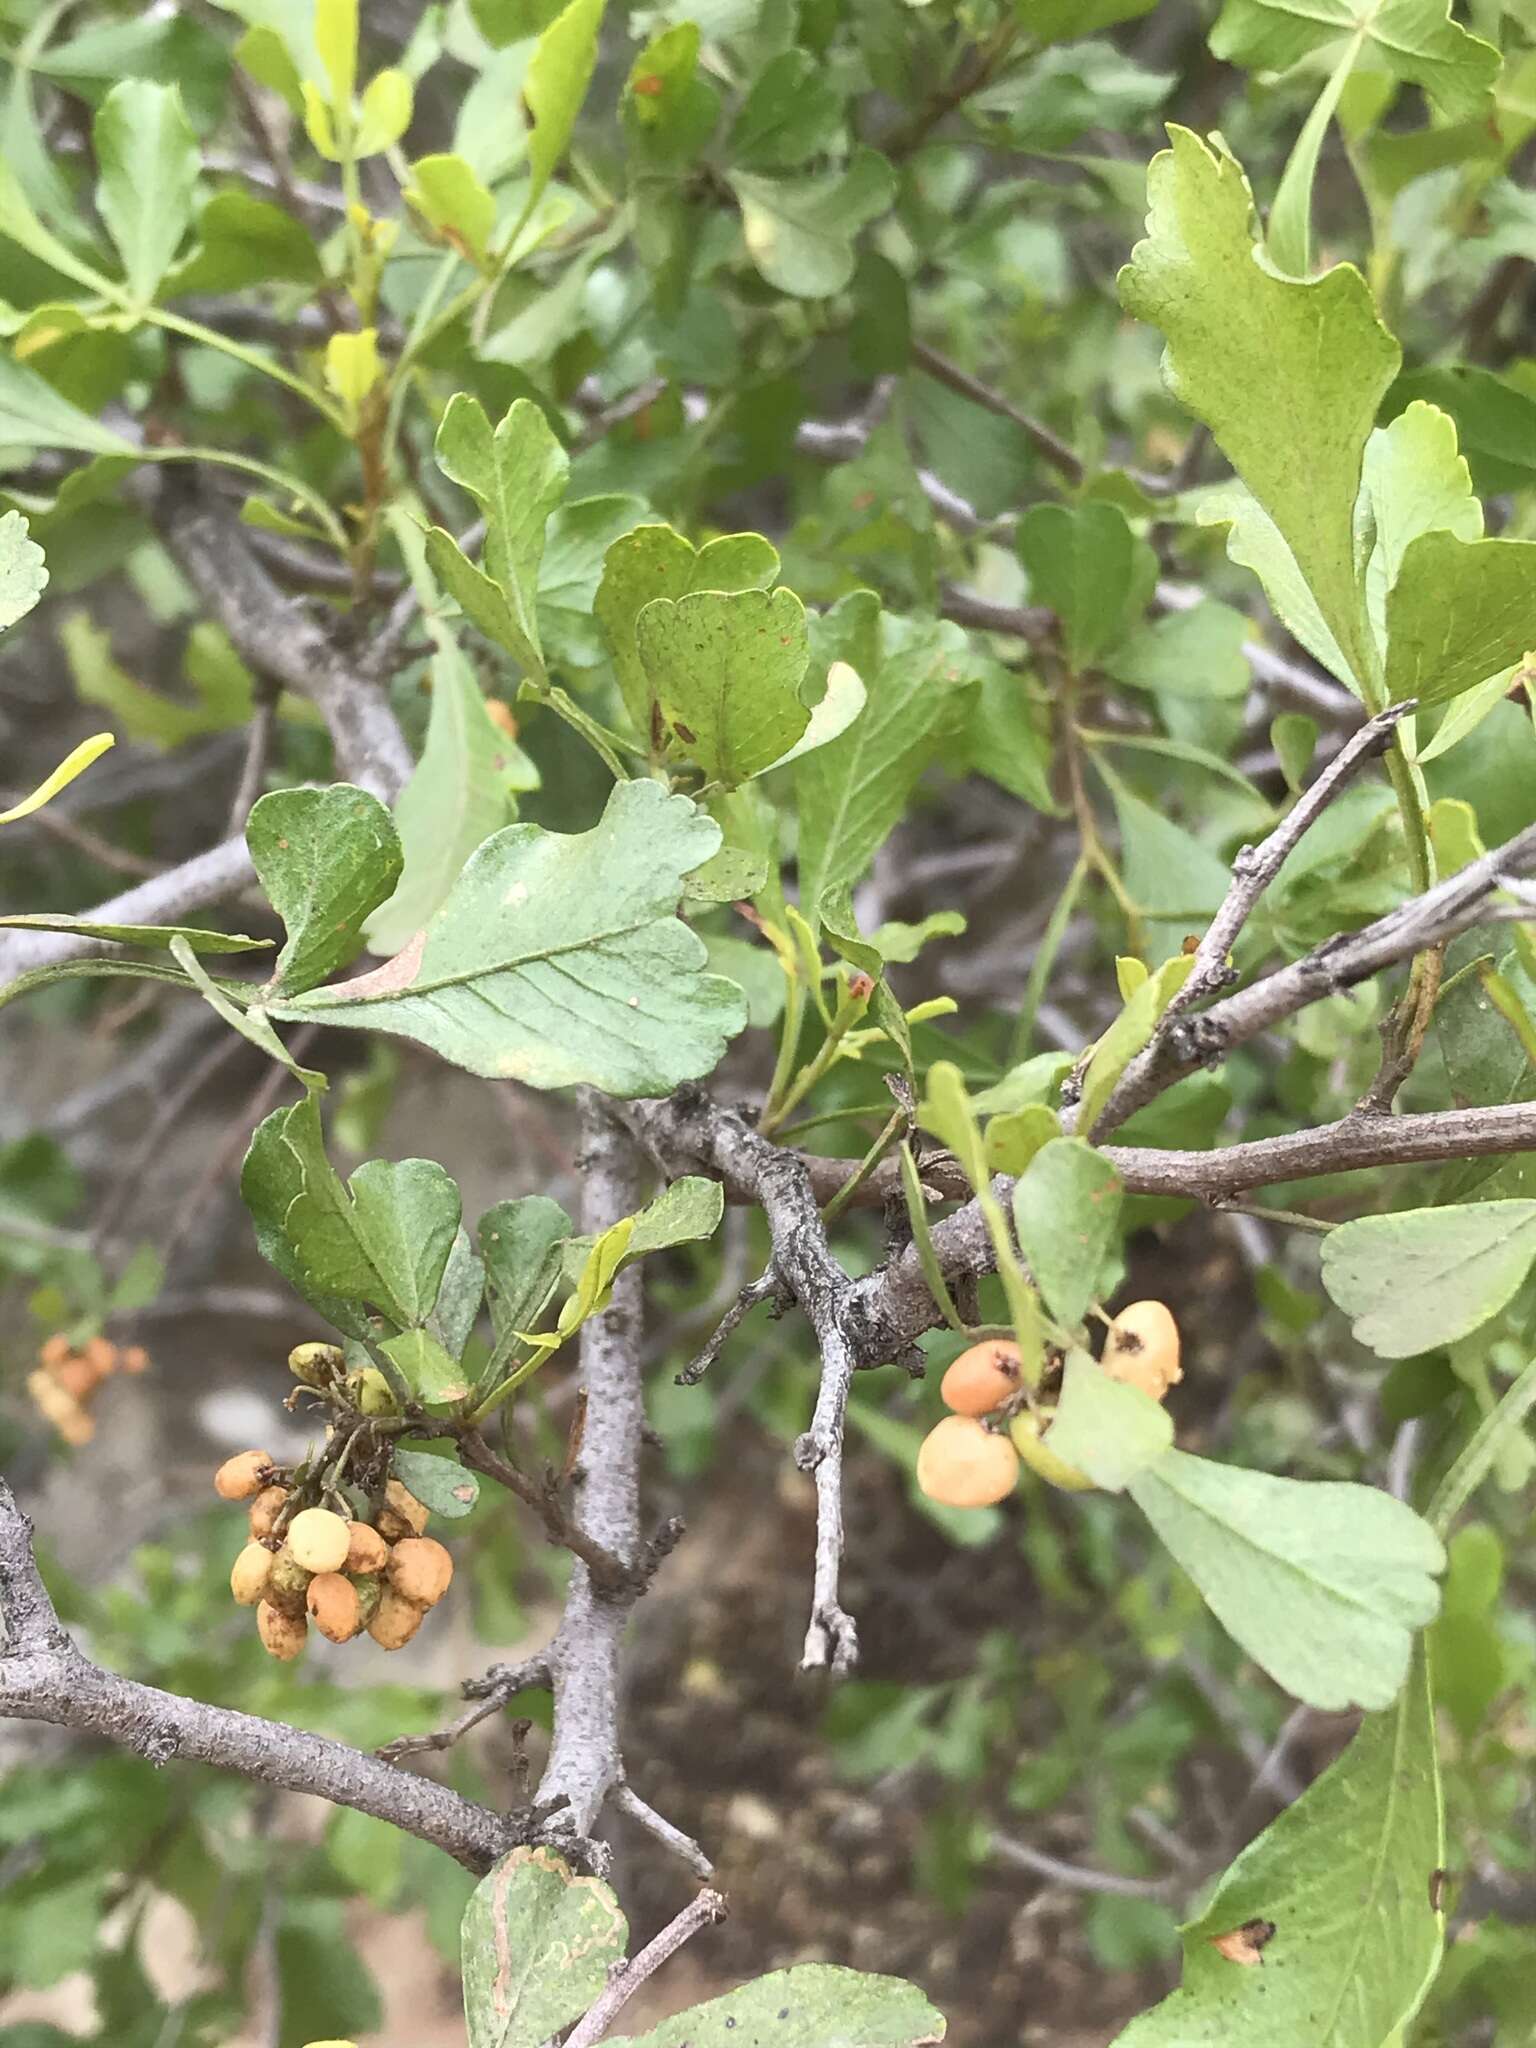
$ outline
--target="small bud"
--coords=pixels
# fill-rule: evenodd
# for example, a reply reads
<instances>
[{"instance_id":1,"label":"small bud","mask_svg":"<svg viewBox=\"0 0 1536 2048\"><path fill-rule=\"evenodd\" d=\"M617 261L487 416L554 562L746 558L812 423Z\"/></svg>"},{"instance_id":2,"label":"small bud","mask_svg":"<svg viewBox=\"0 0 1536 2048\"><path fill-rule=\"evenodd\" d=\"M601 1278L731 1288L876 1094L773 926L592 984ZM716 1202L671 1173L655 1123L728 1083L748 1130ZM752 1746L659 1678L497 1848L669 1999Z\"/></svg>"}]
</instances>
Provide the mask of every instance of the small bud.
<instances>
[{"instance_id":1,"label":"small bud","mask_svg":"<svg viewBox=\"0 0 1536 2048\"><path fill-rule=\"evenodd\" d=\"M323 1508L309 1508L295 1516L287 1531L288 1546L298 1563L311 1573L331 1573L340 1571L345 1563L350 1545L350 1526L341 1516Z\"/></svg>"},{"instance_id":2,"label":"small bud","mask_svg":"<svg viewBox=\"0 0 1536 2048\"><path fill-rule=\"evenodd\" d=\"M350 1575L378 1573L384 1569L389 1555L388 1547L381 1535L367 1524L355 1521L349 1525L349 1549L343 1568Z\"/></svg>"},{"instance_id":3,"label":"small bud","mask_svg":"<svg viewBox=\"0 0 1536 2048\"><path fill-rule=\"evenodd\" d=\"M291 1350L288 1357L289 1371L303 1383L315 1387L327 1386L344 1368L344 1355L339 1347L327 1343L315 1341L301 1344Z\"/></svg>"},{"instance_id":4,"label":"small bud","mask_svg":"<svg viewBox=\"0 0 1536 2048\"><path fill-rule=\"evenodd\" d=\"M258 1632L263 1645L271 1655L281 1661L292 1661L302 1654L307 1641L307 1623L301 1612L297 1617L287 1615L264 1600L257 1608Z\"/></svg>"},{"instance_id":5,"label":"small bud","mask_svg":"<svg viewBox=\"0 0 1536 2048\"><path fill-rule=\"evenodd\" d=\"M256 1606L266 1597L273 1570L274 1556L264 1545L253 1541L244 1547L235 1560L230 1577L231 1592L236 1602L243 1606Z\"/></svg>"},{"instance_id":6,"label":"small bud","mask_svg":"<svg viewBox=\"0 0 1536 2048\"><path fill-rule=\"evenodd\" d=\"M360 1604L358 1594L351 1581L336 1572L316 1575L309 1584L306 1600L307 1611L319 1632L333 1643L345 1642L358 1633L360 1625Z\"/></svg>"},{"instance_id":7,"label":"small bud","mask_svg":"<svg viewBox=\"0 0 1536 2048\"><path fill-rule=\"evenodd\" d=\"M41 1366L52 1368L72 1356L72 1348L66 1336L62 1333L56 1332L47 1337L40 1347L38 1356Z\"/></svg>"},{"instance_id":8,"label":"small bud","mask_svg":"<svg viewBox=\"0 0 1536 2048\"><path fill-rule=\"evenodd\" d=\"M290 1497L290 1490L280 1485L269 1485L259 1492L251 1502L248 1514L250 1532L253 1539L260 1540L273 1535L277 1519Z\"/></svg>"},{"instance_id":9,"label":"small bud","mask_svg":"<svg viewBox=\"0 0 1536 2048\"><path fill-rule=\"evenodd\" d=\"M294 1557L286 1546L273 1557L265 1594L266 1601L284 1613L294 1616L302 1616L306 1608L307 1593L311 1575Z\"/></svg>"},{"instance_id":10,"label":"small bud","mask_svg":"<svg viewBox=\"0 0 1536 2048\"><path fill-rule=\"evenodd\" d=\"M424 1608L433 1607L445 1594L453 1574L453 1558L443 1545L432 1538L414 1537L401 1540L390 1553L387 1574L391 1588L402 1597Z\"/></svg>"},{"instance_id":11,"label":"small bud","mask_svg":"<svg viewBox=\"0 0 1536 2048\"><path fill-rule=\"evenodd\" d=\"M249 1450L226 1460L217 1470L214 1479L215 1490L219 1497L230 1502L252 1500L261 1493L267 1475L273 1468L272 1454L263 1450Z\"/></svg>"},{"instance_id":12,"label":"small bud","mask_svg":"<svg viewBox=\"0 0 1536 2048\"><path fill-rule=\"evenodd\" d=\"M377 1607L368 1625L368 1634L386 1651L398 1650L410 1641L421 1625L426 1610L404 1598L389 1586L382 1589Z\"/></svg>"}]
</instances>

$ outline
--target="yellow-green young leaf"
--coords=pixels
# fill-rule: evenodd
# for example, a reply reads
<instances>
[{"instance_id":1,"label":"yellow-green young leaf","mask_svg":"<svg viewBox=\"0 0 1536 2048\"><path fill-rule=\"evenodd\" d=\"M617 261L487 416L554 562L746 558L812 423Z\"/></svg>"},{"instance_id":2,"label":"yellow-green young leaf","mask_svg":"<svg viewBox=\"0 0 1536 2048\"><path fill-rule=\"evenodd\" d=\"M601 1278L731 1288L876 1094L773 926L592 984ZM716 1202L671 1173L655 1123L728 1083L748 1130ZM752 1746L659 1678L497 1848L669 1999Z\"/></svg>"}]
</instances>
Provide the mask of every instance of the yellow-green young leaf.
<instances>
[{"instance_id":1,"label":"yellow-green young leaf","mask_svg":"<svg viewBox=\"0 0 1536 2048\"><path fill-rule=\"evenodd\" d=\"M988 1187L991 1177L980 1129L959 1069L948 1061L936 1061L928 1072L917 1118L922 1128L936 1137L953 1153L976 1191Z\"/></svg>"},{"instance_id":2,"label":"yellow-green young leaf","mask_svg":"<svg viewBox=\"0 0 1536 2048\"><path fill-rule=\"evenodd\" d=\"M13 822L40 810L115 743L115 736L109 733L100 733L82 742L50 773L41 784L19 803L0 814L0 824Z\"/></svg>"},{"instance_id":3,"label":"yellow-green young leaf","mask_svg":"<svg viewBox=\"0 0 1536 2048\"><path fill-rule=\"evenodd\" d=\"M524 215L532 212L563 156L594 69L605 0L572 0L544 30L525 74L523 96L532 124L528 145L530 181Z\"/></svg>"},{"instance_id":4,"label":"yellow-green young leaf","mask_svg":"<svg viewBox=\"0 0 1536 2048\"><path fill-rule=\"evenodd\" d=\"M305 130L312 145L321 156L332 162L339 162L341 154L330 107L319 87L312 80L306 79L302 83L302 96Z\"/></svg>"},{"instance_id":5,"label":"yellow-green young leaf","mask_svg":"<svg viewBox=\"0 0 1536 2048\"><path fill-rule=\"evenodd\" d=\"M1149 977L1150 971L1142 960L1133 956L1117 956L1115 962L1117 986L1122 1002L1127 1002Z\"/></svg>"},{"instance_id":6,"label":"yellow-green young leaf","mask_svg":"<svg viewBox=\"0 0 1536 2048\"><path fill-rule=\"evenodd\" d=\"M11 510L0 516L0 633L14 625L34 607L49 581L43 549L30 537L27 519L19 511Z\"/></svg>"},{"instance_id":7,"label":"yellow-green young leaf","mask_svg":"<svg viewBox=\"0 0 1536 2048\"><path fill-rule=\"evenodd\" d=\"M653 694L687 755L702 767L708 780L732 787L751 778L783 757L805 733L811 718L798 693L807 668L809 649L804 606L791 590L780 588L772 592L700 592L674 601L663 597L647 605L636 621L636 645Z\"/></svg>"},{"instance_id":8,"label":"yellow-green young leaf","mask_svg":"<svg viewBox=\"0 0 1536 2048\"><path fill-rule=\"evenodd\" d=\"M1088 1353L1076 1349L1067 1356L1060 1400L1049 1434L1049 1450L1106 1491L1122 1492L1138 1474L1157 1464L1173 1444L1173 1421L1162 1404L1137 1387L1111 1378Z\"/></svg>"},{"instance_id":9,"label":"yellow-green young leaf","mask_svg":"<svg viewBox=\"0 0 1536 2048\"><path fill-rule=\"evenodd\" d=\"M1027 35L1035 43L1044 44L1096 35L1103 29L1137 17L1150 11L1157 0L1027 0L1020 13Z\"/></svg>"},{"instance_id":10,"label":"yellow-green young leaf","mask_svg":"<svg viewBox=\"0 0 1536 2048\"><path fill-rule=\"evenodd\" d=\"M396 144L409 126L413 105L412 85L406 73L396 67L379 71L369 83L362 97L355 144L357 157L366 157L386 151Z\"/></svg>"},{"instance_id":11,"label":"yellow-green young leaf","mask_svg":"<svg viewBox=\"0 0 1536 2048\"><path fill-rule=\"evenodd\" d=\"M1134 991L1121 1012L1098 1041L1085 1073L1075 1129L1085 1138L1091 1138L1100 1115L1125 1068L1150 1039L1159 1018L1192 969L1193 957L1180 955L1168 961Z\"/></svg>"},{"instance_id":12,"label":"yellow-green young leaf","mask_svg":"<svg viewBox=\"0 0 1536 2048\"><path fill-rule=\"evenodd\" d=\"M358 45L358 0L315 0L314 31L317 52L330 89L330 105L339 111L349 109L355 87Z\"/></svg>"},{"instance_id":13,"label":"yellow-green young leaf","mask_svg":"<svg viewBox=\"0 0 1536 2048\"><path fill-rule=\"evenodd\" d=\"M1223 60L1257 71L1284 71L1315 55L1326 60L1351 54L1421 87L1451 121L1473 120L1486 111L1489 91L1500 70L1499 51L1453 22L1447 0L1311 0L1301 7L1292 0L1228 0L1209 38L1213 52Z\"/></svg>"},{"instance_id":14,"label":"yellow-green young leaf","mask_svg":"<svg viewBox=\"0 0 1536 2048\"><path fill-rule=\"evenodd\" d=\"M193 192L200 165L199 147L174 88L143 79L128 79L112 87L94 120L93 135L100 174L97 192L98 207L122 259L129 291L136 304L148 304L177 253L191 220Z\"/></svg>"},{"instance_id":15,"label":"yellow-green young leaf","mask_svg":"<svg viewBox=\"0 0 1536 2048\"><path fill-rule=\"evenodd\" d=\"M1367 445L1362 484L1376 533L1368 573L1372 620L1380 640L1385 641L1385 608L1387 594L1399 580L1406 550L1420 535L1437 530L1453 533L1463 540L1476 540L1483 532L1483 509L1473 494L1470 470L1459 450L1456 426L1450 415L1423 400L1416 400L1385 427L1373 432Z\"/></svg>"},{"instance_id":16,"label":"yellow-green young leaf","mask_svg":"<svg viewBox=\"0 0 1536 2048\"><path fill-rule=\"evenodd\" d=\"M1414 1630L1432 1621L1439 1607L1436 1577L1445 1567L1444 1549L1436 1533L1406 1505L1378 1489L1349 1483L1295 1481L1170 1451L1130 1481L1131 1494L1166 1547L1196 1585L1218 1620L1248 1654L1293 1696L1325 1711L1385 1708L1395 1699L1407 1674Z\"/></svg>"},{"instance_id":17,"label":"yellow-green young leaf","mask_svg":"<svg viewBox=\"0 0 1536 2048\"><path fill-rule=\"evenodd\" d=\"M411 180L405 191L405 199L447 241L460 248L478 265L485 265L496 216L496 200L463 157L451 154L436 154L417 159L411 167Z\"/></svg>"},{"instance_id":18,"label":"yellow-green young leaf","mask_svg":"<svg viewBox=\"0 0 1536 2048\"><path fill-rule=\"evenodd\" d=\"M1403 1693L1392 1710L1368 1717L1343 1754L1227 1869L1201 1916L1181 1930L1185 1960L1182 1987L1119 2035L1114 2048L1354 2048L1386 2048L1419 2007L1440 1965L1445 1922L1430 1899L1431 1874L1446 1864L1437 1739L1426 1657L1421 1649ZM1255 1921L1271 1929L1253 1967L1233 1960L1214 1944Z\"/></svg>"},{"instance_id":19,"label":"yellow-green young leaf","mask_svg":"<svg viewBox=\"0 0 1536 2048\"><path fill-rule=\"evenodd\" d=\"M1161 328L1165 336L1164 375L1174 396L1203 421L1283 538L1327 626L1359 679L1369 679L1373 664L1355 561L1353 521L1365 446L1379 403L1398 370L1401 350L1379 320L1366 282L1354 268L1340 264L1310 283L1286 279L1272 270L1255 244L1253 198L1239 165L1184 128L1172 128L1172 148L1155 158L1149 173L1148 233L1119 277L1122 301L1133 315ZM1285 434L1274 433L1277 417L1287 422Z\"/></svg>"},{"instance_id":20,"label":"yellow-green young leaf","mask_svg":"<svg viewBox=\"0 0 1536 2048\"><path fill-rule=\"evenodd\" d=\"M704 941L675 918L684 876L718 850L720 828L688 800L642 778L614 788L599 824L586 833L565 836L530 824L507 827L479 847L419 939L375 973L271 1004L274 1016L376 1030L413 1039L471 1071L547 1088L588 1083L620 1096L664 1093L711 1070L745 1019L737 986L707 972Z\"/></svg>"},{"instance_id":21,"label":"yellow-green young leaf","mask_svg":"<svg viewBox=\"0 0 1536 2048\"><path fill-rule=\"evenodd\" d=\"M326 384L341 402L349 420L355 422L363 400L378 381L381 369L377 346L377 330L370 327L357 332L340 332L332 335L326 345L324 372Z\"/></svg>"},{"instance_id":22,"label":"yellow-green young leaf","mask_svg":"<svg viewBox=\"0 0 1536 2048\"><path fill-rule=\"evenodd\" d=\"M576 1875L553 1849L517 1847L493 1867L473 1893L461 1924L464 1997L469 2048L534 2048L562 2032L591 2006L606 1985L611 1968L624 1960L628 1928L613 1892L597 1878Z\"/></svg>"},{"instance_id":23,"label":"yellow-green young leaf","mask_svg":"<svg viewBox=\"0 0 1536 2048\"><path fill-rule=\"evenodd\" d=\"M1441 798L1431 805L1426 816L1426 825L1434 851L1437 876L1444 878L1482 856L1487 850L1480 838L1475 808L1460 798Z\"/></svg>"},{"instance_id":24,"label":"yellow-green young leaf","mask_svg":"<svg viewBox=\"0 0 1536 2048\"><path fill-rule=\"evenodd\" d=\"M636 642L636 624L642 610L656 598L679 599L699 591L730 592L767 589L779 574L779 555L770 542L753 532L719 536L699 550L667 525L640 525L614 542L607 550L593 611L608 647L627 709L638 731L649 741L655 696Z\"/></svg>"},{"instance_id":25,"label":"yellow-green young leaf","mask_svg":"<svg viewBox=\"0 0 1536 2048\"><path fill-rule=\"evenodd\" d=\"M1536 542L1499 538L1464 540L1449 531L1430 531L1417 537L1405 551L1399 579L1387 598L1387 688L1393 701L1413 696L1427 706L1456 696L1524 658L1536 645Z\"/></svg>"},{"instance_id":26,"label":"yellow-green young leaf","mask_svg":"<svg viewBox=\"0 0 1536 2048\"><path fill-rule=\"evenodd\" d=\"M984 1138L985 1164L990 1173L1022 1174L1040 1150L1061 1135L1059 1118L1054 1111L1042 1104L1036 1103L992 1116L986 1125Z\"/></svg>"}]
</instances>

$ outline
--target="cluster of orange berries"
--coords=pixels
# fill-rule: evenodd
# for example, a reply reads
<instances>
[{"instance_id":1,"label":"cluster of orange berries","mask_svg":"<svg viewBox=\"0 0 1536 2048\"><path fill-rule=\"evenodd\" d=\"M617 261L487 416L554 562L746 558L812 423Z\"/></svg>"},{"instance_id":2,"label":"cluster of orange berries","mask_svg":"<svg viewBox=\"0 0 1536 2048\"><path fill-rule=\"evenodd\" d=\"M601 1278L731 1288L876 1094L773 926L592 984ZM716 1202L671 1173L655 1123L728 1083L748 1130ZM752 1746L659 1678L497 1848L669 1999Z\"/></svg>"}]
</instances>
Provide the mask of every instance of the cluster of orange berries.
<instances>
[{"instance_id":1,"label":"cluster of orange berries","mask_svg":"<svg viewBox=\"0 0 1536 2048\"><path fill-rule=\"evenodd\" d=\"M96 1424L89 1410L102 1384L117 1371L138 1374L146 1370L150 1360L142 1345L120 1347L98 1334L76 1349L62 1334L53 1334L40 1346L38 1367L28 1376L27 1388L36 1407L67 1444L80 1445L92 1440Z\"/></svg>"},{"instance_id":2,"label":"cluster of orange berries","mask_svg":"<svg viewBox=\"0 0 1536 2048\"><path fill-rule=\"evenodd\" d=\"M1049 1422L1025 1402L1019 1346L1007 1339L973 1345L952 1362L941 1381L941 1397L951 1412L926 1436L917 1460L917 1480L922 1492L939 1504L960 1507L992 1505L1004 1499L1017 1483L1021 1460L1051 1483L1068 1490L1086 1490L1093 1483L1049 1448ZM1147 1299L1130 1304L1112 1320L1099 1366L1109 1377L1134 1386L1159 1402L1182 1377L1179 1330L1165 1304Z\"/></svg>"},{"instance_id":3,"label":"cluster of orange berries","mask_svg":"<svg viewBox=\"0 0 1536 2048\"><path fill-rule=\"evenodd\" d=\"M281 1661L292 1661L304 1652L311 1622L324 1638L341 1644L365 1632L385 1650L399 1650L414 1637L426 1613L447 1591L453 1572L452 1557L442 1544L423 1534L430 1513L398 1480L389 1479L372 1524L317 1506L294 1508L294 1493L267 1452L252 1449L228 1459L215 1473L215 1490L223 1500L249 1502L250 1540L235 1560L229 1583L237 1604L256 1607L258 1632L266 1650Z\"/></svg>"}]
</instances>

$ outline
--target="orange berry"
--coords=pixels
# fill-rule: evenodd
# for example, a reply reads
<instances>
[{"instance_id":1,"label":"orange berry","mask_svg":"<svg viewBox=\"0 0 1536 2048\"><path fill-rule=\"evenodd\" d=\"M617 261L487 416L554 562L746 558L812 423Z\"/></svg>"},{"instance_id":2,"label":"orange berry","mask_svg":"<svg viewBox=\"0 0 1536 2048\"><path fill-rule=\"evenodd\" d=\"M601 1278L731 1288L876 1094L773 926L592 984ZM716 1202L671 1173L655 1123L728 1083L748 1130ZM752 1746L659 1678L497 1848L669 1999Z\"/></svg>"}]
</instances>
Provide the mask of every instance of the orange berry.
<instances>
[{"instance_id":1,"label":"orange berry","mask_svg":"<svg viewBox=\"0 0 1536 2048\"><path fill-rule=\"evenodd\" d=\"M1019 1391L1021 1380L1020 1347L1012 1340L991 1340L975 1345L958 1355L946 1370L940 1385L941 1400L955 1413L976 1418L990 1413Z\"/></svg>"},{"instance_id":2,"label":"orange berry","mask_svg":"<svg viewBox=\"0 0 1536 2048\"><path fill-rule=\"evenodd\" d=\"M253 1541L244 1547L235 1560L230 1577L231 1592L238 1605L257 1606L267 1595L273 1572L274 1556L264 1545Z\"/></svg>"},{"instance_id":3,"label":"orange berry","mask_svg":"<svg viewBox=\"0 0 1536 2048\"><path fill-rule=\"evenodd\" d=\"M248 1514L250 1533L254 1539L260 1540L273 1535L277 1519L289 1498L290 1490L280 1485L271 1485L263 1488L251 1502Z\"/></svg>"},{"instance_id":4,"label":"orange berry","mask_svg":"<svg viewBox=\"0 0 1536 2048\"><path fill-rule=\"evenodd\" d=\"M69 1357L50 1369L55 1385L73 1400L82 1402L94 1393L101 1377L83 1357Z\"/></svg>"},{"instance_id":5,"label":"orange berry","mask_svg":"<svg viewBox=\"0 0 1536 2048\"><path fill-rule=\"evenodd\" d=\"M86 1341L81 1353L86 1362L94 1369L99 1377L105 1377L115 1370L117 1365L117 1347L102 1336L96 1335Z\"/></svg>"},{"instance_id":6,"label":"orange berry","mask_svg":"<svg viewBox=\"0 0 1536 2048\"><path fill-rule=\"evenodd\" d=\"M215 1492L223 1499L231 1502L253 1500L260 1495L273 1465L271 1454L263 1450L249 1450L230 1458L219 1467L214 1477Z\"/></svg>"},{"instance_id":7,"label":"orange berry","mask_svg":"<svg viewBox=\"0 0 1536 2048\"><path fill-rule=\"evenodd\" d=\"M917 1481L922 1492L937 1503L957 1507L978 1507L995 1503L1006 1497L1017 1481L1020 1458L1007 1437L987 1431L978 1419L953 1414L941 1420L927 1436L917 1455Z\"/></svg>"},{"instance_id":8,"label":"orange berry","mask_svg":"<svg viewBox=\"0 0 1536 2048\"><path fill-rule=\"evenodd\" d=\"M402 1597L423 1608L434 1606L444 1595L452 1578L453 1562L450 1554L442 1544L431 1538L415 1537L403 1539L395 1545L389 1557L387 1572L390 1587Z\"/></svg>"},{"instance_id":9,"label":"orange berry","mask_svg":"<svg viewBox=\"0 0 1536 2048\"><path fill-rule=\"evenodd\" d=\"M147 1370L150 1362L147 1350L142 1345L133 1345L124 1348L120 1354L119 1364L122 1370L131 1374L140 1374Z\"/></svg>"},{"instance_id":10,"label":"orange berry","mask_svg":"<svg viewBox=\"0 0 1536 2048\"><path fill-rule=\"evenodd\" d=\"M284 1613L264 1600L257 1608L258 1632L263 1645L271 1655L281 1661L292 1661L302 1654L307 1640L307 1623L301 1614L296 1617Z\"/></svg>"},{"instance_id":11,"label":"orange berry","mask_svg":"<svg viewBox=\"0 0 1536 2048\"><path fill-rule=\"evenodd\" d=\"M51 1373L40 1368L29 1374L27 1384L29 1393L40 1412L66 1443L77 1447L91 1440L95 1433L95 1423L77 1401L57 1385Z\"/></svg>"},{"instance_id":12,"label":"orange berry","mask_svg":"<svg viewBox=\"0 0 1536 2048\"><path fill-rule=\"evenodd\" d=\"M320 1574L339 1572L345 1564L350 1546L350 1524L339 1515L323 1508L309 1508L296 1515L287 1530L287 1544L295 1560L308 1572Z\"/></svg>"},{"instance_id":13,"label":"orange berry","mask_svg":"<svg viewBox=\"0 0 1536 2048\"><path fill-rule=\"evenodd\" d=\"M66 1337L61 1333L53 1333L44 1340L39 1350L39 1362L46 1367L55 1367L73 1356L72 1349Z\"/></svg>"},{"instance_id":14,"label":"orange berry","mask_svg":"<svg viewBox=\"0 0 1536 2048\"><path fill-rule=\"evenodd\" d=\"M389 1552L387 1544L377 1530L362 1522L354 1521L349 1526L349 1548L343 1568L349 1575L372 1574L382 1571L387 1563Z\"/></svg>"},{"instance_id":15,"label":"orange berry","mask_svg":"<svg viewBox=\"0 0 1536 2048\"><path fill-rule=\"evenodd\" d=\"M359 1596L352 1582L337 1573L326 1573L315 1576L308 1586L306 1602L308 1614L321 1634L331 1642L342 1643L357 1634L361 1625Z\"/></svg>"},{"instance_id":16,"label":"orange berry","mask_svg":"<svg viewBox=\"0 0 1536 2048\"><path fill-rule=\"evenodd\" d=\"M1157 1401L1163 1401L1170 1387L1182 1379L1180 1334L1174 1317L1163 1302L1147 1299L1127 1305L1111 1323L1100 1366L1111 1378L1133 1385Z\"/></svg>"},{"instance_id":17,"label":"orange berry","mask_svg":"<svg viewBox=\"0 0 1536 2048\"><path fill-rule=\"evenodd\" d=\"M419 1628L424 1617L425 1609L407 1600L392 1588L386 1586L382 1591L375 1611L367 1626L369 1635L386 1651L398 1650L410 1641Z\"/></svg>"}]
</instances>

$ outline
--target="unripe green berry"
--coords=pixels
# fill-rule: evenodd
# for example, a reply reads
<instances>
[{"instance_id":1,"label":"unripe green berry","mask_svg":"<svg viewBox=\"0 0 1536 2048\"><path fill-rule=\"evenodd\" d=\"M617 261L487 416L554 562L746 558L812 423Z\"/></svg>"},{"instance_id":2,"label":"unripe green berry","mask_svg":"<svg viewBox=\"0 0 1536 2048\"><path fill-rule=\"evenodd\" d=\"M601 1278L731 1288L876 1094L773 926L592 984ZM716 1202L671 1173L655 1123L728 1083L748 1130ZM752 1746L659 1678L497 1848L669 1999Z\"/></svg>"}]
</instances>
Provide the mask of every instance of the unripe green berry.
<instances>
[{"instance_id":1,"label":"unripe green berry","mask_svg":"<svg viewBox=\"0 0 1536 2048\"><path fill-rule=\"evenodd\" d=\"M289 1369L296 1378L309 1386L322 1387L329 1384L344 1368L344 1355L339 1347L324 1342L307 1342L294 1347L288 1358Z\"/></svg>"},{"instance_id":2,"label":"unripe green berry","mask_svg":"<svg viewBox=\"0 0 1536 2048\"><path fill-rule=\"evenodd\" d=\"M311 1575L293 1556L286 1546L273 1557L264 1595L266 1601L281 1612L297 1618L304 1614L308 1587Z\"/></svg>"}]
</instances>

